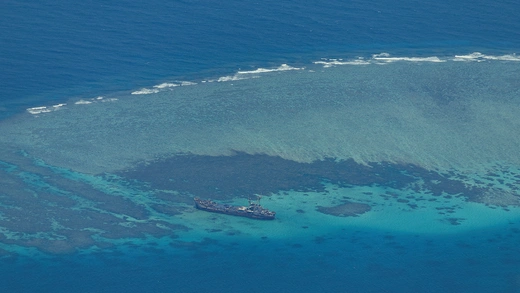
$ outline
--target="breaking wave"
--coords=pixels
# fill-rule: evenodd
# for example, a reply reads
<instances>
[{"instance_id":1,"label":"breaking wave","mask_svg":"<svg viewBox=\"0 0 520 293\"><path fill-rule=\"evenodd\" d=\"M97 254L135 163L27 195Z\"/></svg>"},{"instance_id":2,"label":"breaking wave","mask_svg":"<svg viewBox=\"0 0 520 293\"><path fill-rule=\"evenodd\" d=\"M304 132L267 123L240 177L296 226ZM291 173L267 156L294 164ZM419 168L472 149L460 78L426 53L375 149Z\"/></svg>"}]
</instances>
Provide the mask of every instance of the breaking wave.
<instances>
[{"instance_id":1,"label":"breaking wave","mask_svg":"<svg viewBox=\"0 0 520 293\"><path fill-rule=\"evenodd\" d=\"M122 169L136 162L175 153L189 153L205 155L227 155L235 151L266 154L300 162L310 162L326 158L353 159L358 162L388 161L414 164L427 168L467 168L499 162L520 163L516 148L520 143L517 132L520 127L516 76L520 75L516 55L488 55L477 53L447 57L396 57L383 53L366 58L320 60L306 67L294 67L286 64L273 68L261 68L203 81L164 82L150 88L123 94L111 99L100 97L61 104L28 108L27 112L39 117L38 122L20 117L4 121L0 126L0 140L15 144L56 165L93 173ZM49 153L49 149L61 149L60 154ZM119 101L108 108L103 102ZM147 92L147 99L139 97ZM22 133L34 133L32 137ZM80 147L81 141L89 141Z\"/></svg>"},{"instance_id":2,"label":"breaking wave","mask_svg":"<svg viewBox=\"0 0 520 293\"><path fill-rule=\"evenodd\" d=\"M327 59L325 58L319 61L315 61L314 64L318 64L327 67L342 65L357 65L380 64L384 64L396 62L430 62L437 63L453 61L471 61L475 62L490 61L520 61L520 57L515 54L498 55L488 55L477 52L465 55L457 55L450 57L439 57L435 56L425 57L395 57L387 53L374 54L370 58L358 57L354 59Z\"/></svg>"}]
</instances>

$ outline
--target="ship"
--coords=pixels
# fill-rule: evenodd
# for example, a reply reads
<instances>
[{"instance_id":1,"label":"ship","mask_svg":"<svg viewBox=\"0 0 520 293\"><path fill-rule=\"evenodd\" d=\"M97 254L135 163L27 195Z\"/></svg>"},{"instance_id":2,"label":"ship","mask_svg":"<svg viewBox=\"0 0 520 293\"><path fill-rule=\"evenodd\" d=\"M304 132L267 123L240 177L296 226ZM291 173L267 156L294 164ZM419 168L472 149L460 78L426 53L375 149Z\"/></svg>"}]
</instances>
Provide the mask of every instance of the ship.
<instances>
[{"instance_id":1,"label":"ship","mask_svg":"<svg viewBox=\"0 0 520 293\"><path fill-rule=\"evenodd\" d=\"M259 200L256 202L249 200L249 206L237 206L217 203L211 200L206 199L202 199L195 197L194 199L196 208L200 210L211 212L224 214L229 215L245 217L254 219L269 220L273 220L276 213L264 208L259 204Z\"/></svg>"}]
</instances>

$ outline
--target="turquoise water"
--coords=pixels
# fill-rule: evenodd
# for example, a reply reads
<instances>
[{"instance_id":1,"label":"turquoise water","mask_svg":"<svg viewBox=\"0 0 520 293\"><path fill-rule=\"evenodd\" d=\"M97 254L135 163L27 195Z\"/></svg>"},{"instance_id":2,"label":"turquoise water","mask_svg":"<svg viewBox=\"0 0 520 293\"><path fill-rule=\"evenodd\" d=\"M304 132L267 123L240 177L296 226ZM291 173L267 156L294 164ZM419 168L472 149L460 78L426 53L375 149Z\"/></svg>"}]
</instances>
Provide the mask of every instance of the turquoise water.
<instances>
[{"instance_id":1,"label":"turquoise water","mask_svg":"<svg viewBox=\"0 0 520 293\"><path fill-rule=\"evenodd\" d=\"M0 66L2 70L0 138L0 284L10 292L164 292L231 292L246 289L250 292L516 292L520 286L518 242L520 237L519 75L517 3L505 1L491 5L484 2L418 4L410 0L396 4L333 1L327 5L293 2L234 3L185 2L110 5L103 3L48 3L3 3ZM260 195L263 206L278 213L275 221L260 221L198 211L192 203L195 196L241 206Z\"/></svg>"},{"instance_id":2,"label":"turquoise water","mask_svg":"<svg viewBox=\"0 0 520 293\"><path fill-rule=\"evenodd\" d=\"M72 99L61 104L41 104L1 123L3 195L2 214L4 260L14 259L22 268L28 260L36 278L42 278L40 269L58 261L50 270L62 271L73 262L76 274L87 274L96 279L108 267L114 280L91 284L83 290L114 290L109 287L131 286L135 290L164 290L172 286L189 292L211 287L218 292L238 290L253 276L270 280L265 282L252 281L253 292L272 290L303 291L330 290L339 292L355 283L360 292L387 290L454 291L496 288L506 291L516 287L518 224L520 217L518 186L520 178L516 133L519 126L517 100L518 57L511 55L481 55L413 57L392 57L381 53L370 58L347 60L322 60L300 67L283 65L204 80L174 81L114 95ZM265 222L208 213L194 209L192 198L197 196L240 205L261 194L263 206L277 212L277 220ZM59 292L55 282L78 282L74 276L71 281L49 281L49 290ZM139 284L127 280L123 275L146 280ZM205 276L203 282L193 282L201 275ZM33 290L30 282L21 289ZM433 281L423 282L426 275Z\"/></svg>"}]
</instances>

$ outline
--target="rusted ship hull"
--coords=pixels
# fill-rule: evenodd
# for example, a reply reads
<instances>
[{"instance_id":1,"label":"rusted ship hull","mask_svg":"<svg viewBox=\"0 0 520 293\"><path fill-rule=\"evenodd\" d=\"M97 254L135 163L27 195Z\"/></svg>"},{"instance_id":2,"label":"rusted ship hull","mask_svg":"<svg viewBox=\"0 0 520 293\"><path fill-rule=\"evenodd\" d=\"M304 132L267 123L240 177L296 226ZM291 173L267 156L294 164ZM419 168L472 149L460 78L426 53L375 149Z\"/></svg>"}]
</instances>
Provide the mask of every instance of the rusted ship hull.
<instances>
[{"instance_id":1,"label":"rusted ship hull","mask_svg":"<svg viewBox=\"0 0 520 293\"><path fill-rule=\"evenodd\" d=\"M236 206L224 204L220 204L210 200L205 200L197 198L194 198L196 209L202 210L210 212L236 216L245 217L254 219L267 220L273 220L276 213L268 210L260 206L259 204L250 202L250 206Z\"/></svg>"}]
</instances>

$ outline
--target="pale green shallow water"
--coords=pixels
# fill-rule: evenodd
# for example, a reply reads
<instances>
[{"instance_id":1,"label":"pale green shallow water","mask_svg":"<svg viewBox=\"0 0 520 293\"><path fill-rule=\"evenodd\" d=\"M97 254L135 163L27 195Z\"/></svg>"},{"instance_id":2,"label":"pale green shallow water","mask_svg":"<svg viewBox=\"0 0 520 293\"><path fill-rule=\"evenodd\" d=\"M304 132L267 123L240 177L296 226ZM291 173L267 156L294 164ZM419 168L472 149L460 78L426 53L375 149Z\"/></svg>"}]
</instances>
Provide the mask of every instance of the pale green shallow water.
<instances>
[{"instance_id":1,"label":"pale green shallow water","mask_svg":"<svg viewBox=\"0 0 520 293\"><path fill-rule=\"evenodd\" d=\"M249 153L263 153L301 162L309 162L327 157L341 159L352 158L359 162L386 161L409 163L432 169L479 169L484 164L504 163L518 166L520 162L518 148L520 141L519 63L499 61L473 62L401 62L325 68L318 64L304 69L252 74L246 77L260 77L223 82L201 83L194 85L168 88L150 95L120 95L115 99L83 99L94 101L89 104L73 104L76 100L70 101L57 111L35 115L25 114L0 124L0 143L25 150L51 164L89 173L107 172L127 168L134 162L161 156L185 152L204 155L222 155L234 150Z\"/></svg>"},{"instance_id":2,"label":"pale green shallow water","mask_svg":"<svg viewBox=\"0 0 520 293\"><path fill-rule=\"evenodd\" d=\"M165 236L168 243L202 241L208 236L221 241L251 240L266 237L274 239L307 239L344 230L370 229L395 233L436 235L460 233L506 225L520 218L520 195L518 189L520 178L520 65L515 61L458 62L448 58L419 60L358 60L351 64L330 67L331 63L309 65L304 68L281 67L277 69L238 73L220 80L167 84L108 97L76 98L59 105L45 105L0 123L0 158L10 201L3 203L1 212L22 222L41 222L41 226L12 228L12 222L0 231L3 237L1 249L30 252L36 247L50 253L68 253L78 247L85 249L125 243L153 243ZM188 191L159 188L139 177L131 179L110 174L136 169L142 161L153 166L156 160L187 153L207 158L237 154L265 154L298 163L310 163L325 159L350 160L375 168L378 162L393 164L410 178L417 176L414 182L393 188L391 178L384 179L388 185L375 183L336 185L324 179L325 190L297 190L273 191L263 202L266 207L279 212L275 222L252 222L246 219L203 213L193 209L191 196L199 196ZM336 216L319 212L319 207L332 207L342 204L346 200L370 206L370 210L355 217ZM461 185L456 189L435 194L435 184L450 185L450 181ZM426 170L438 172L446 182L435 182ZM420 168L423 175L411 175L408 165ZM173 181L167 171L153 175ZM245 204L245 198L227 199L234 203ZM28 215L13 214L14 209L24 210ZM470 190L484 190L474 197Z\"/></svg>"}]
</instances>

